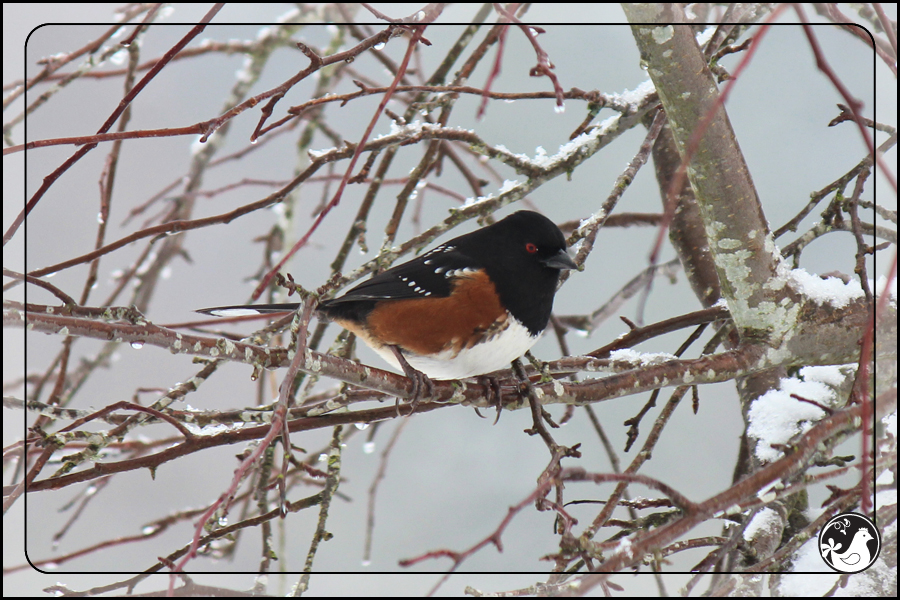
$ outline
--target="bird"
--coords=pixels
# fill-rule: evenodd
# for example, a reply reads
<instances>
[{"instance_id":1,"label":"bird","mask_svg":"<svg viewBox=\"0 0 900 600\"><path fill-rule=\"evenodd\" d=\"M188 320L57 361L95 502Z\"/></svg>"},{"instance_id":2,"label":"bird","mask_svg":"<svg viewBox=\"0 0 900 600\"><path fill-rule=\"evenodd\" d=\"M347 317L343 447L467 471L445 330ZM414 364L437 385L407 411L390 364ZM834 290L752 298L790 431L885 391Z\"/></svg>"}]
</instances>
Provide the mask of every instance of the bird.
<instances>
[{"instance_id":1,"label":"bird","mask_svg":"<svg viewBox=\"0 0 900 600\"><path fill-rule=\"evenodd\" d=\"M836 542L834 538L830 538L822 546L823 557L827 557L829 550L831 553L831 563L834 568L843 572L857 572L867 565L872 561L872 553L868 547L867 542L876 538L864 527L856 532L847 550L841 553L837 552L843 544Z\"/></svg>"},{"instance_id":2,"label":"bird","mask_svg":"<svg viewBox=\"0 0 900 600\"><path fill-rule=\"evenodd\" d=\"M402 370L413 382L412 401L418 399L422 384L432 388L431 380L453 380L484 375L505 368L535 344L548 325L561 271L578 268L568 253L565 237L553 221L537 212L521 210L485 227L450 240L412 260L383 271L336 298L320 301L316 315L334 322L358 336L391 366ZM296 303L230 306L201 309L196 312L217 316L231 316L294 311L302 305Z\"/></svg>"}]
</instances>

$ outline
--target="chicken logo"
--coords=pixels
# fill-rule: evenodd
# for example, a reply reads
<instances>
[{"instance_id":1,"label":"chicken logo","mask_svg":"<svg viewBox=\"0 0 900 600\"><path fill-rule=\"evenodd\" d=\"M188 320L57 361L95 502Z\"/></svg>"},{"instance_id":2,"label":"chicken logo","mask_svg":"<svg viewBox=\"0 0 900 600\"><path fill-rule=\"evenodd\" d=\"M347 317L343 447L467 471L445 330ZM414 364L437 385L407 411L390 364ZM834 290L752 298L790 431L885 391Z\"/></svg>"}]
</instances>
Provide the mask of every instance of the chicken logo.
<instances>
[{"instance_id":1,"label":"chicken logo","mask_svg":"<svg viewBox=\"0 0 900 600\"><path fill-rule=\"evenodd\" d=\"M880 549L880 537L877 529L871 521L864 516L854 513L845 513L832 518L819 534L819 547L820 553L827 564L837 571L845 573L856 573L862 571L870 566L878 556Z\"/></svg>"}]
</instances>

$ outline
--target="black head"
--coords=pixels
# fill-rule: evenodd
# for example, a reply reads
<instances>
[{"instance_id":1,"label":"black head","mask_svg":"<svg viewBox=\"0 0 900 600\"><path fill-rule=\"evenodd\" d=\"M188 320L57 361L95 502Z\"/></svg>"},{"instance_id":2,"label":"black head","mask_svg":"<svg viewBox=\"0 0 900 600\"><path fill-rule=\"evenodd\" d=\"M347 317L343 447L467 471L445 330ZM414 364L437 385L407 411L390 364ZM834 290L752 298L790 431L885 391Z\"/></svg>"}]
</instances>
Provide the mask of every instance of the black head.
<instances>
[{"instance_id":1,"label":"black head","mask_svg":"<svg viewBox=\"0 0 900 600\"><path fill-rule=\"evenodd\" d=\"M460 252L479 261L495 283L502 302L518 320L534 333L538 333L546 327L552 308L552 304L561 270L577 268L566 252L565 236L551 220L533 211L518 211L496 223L456 239L446 244L457 246Z\"/></svg>"},{"instance_id":2,"label":"black head","mask_svg":"<svg viewBox=\"0 0 900 600\"><path fill-rule=\"evenodd\" d=\"M522 267L525 263L556 269L576 267L567 256L561 264L557 260L561 251L565 254L566 246L565 237L559 229L551 220L536 212L523 210L515 213L491 225L455 239L445 245L455 245L468 255L488 258L492 261L499 261L508 267Z\"/></svg>"}]
</instances>

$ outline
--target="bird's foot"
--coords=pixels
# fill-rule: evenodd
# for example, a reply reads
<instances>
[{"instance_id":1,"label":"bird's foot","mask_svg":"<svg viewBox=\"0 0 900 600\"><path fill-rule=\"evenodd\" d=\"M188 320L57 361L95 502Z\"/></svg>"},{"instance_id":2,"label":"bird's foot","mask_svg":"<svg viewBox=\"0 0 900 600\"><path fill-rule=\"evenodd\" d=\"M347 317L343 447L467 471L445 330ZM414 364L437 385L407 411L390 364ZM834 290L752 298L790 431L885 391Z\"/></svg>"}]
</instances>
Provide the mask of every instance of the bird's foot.
<instances>
[{"instance_id":1,"label":"bird's foot","mask_svg":"<svg viewBox=\"0 0 900 600\"><path fill-rule=\"evenodd\" d=\"M427 375L411 366L402 354L400 350L397 346L390 346L391 349L401 366L405 374L412 382L412 390L409 396L409 401L411 409L407 416L414 413L418 405L420 398L431 398L434 394L434 383ZM398 397L396 406L398 416L400 416L399 401ZM421 393L426 390L425 395Z\"/></svg>"}]
</instances>

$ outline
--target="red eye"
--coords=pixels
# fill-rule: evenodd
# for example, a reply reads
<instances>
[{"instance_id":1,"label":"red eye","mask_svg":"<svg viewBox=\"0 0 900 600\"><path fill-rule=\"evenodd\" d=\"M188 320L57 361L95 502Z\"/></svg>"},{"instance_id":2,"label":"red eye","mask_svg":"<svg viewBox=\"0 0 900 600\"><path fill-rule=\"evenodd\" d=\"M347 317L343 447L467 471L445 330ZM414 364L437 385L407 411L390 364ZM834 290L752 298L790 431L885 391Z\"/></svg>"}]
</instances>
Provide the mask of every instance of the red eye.
<instances>
[{"instance_id":1,"label":"red eye","mask_svg":"<svg viewBox=\"0 0 900 600\"><path fill-rule=\"evenodd\" d=\"M531 243L526 243L525 248L528 253L533 254L537 253L538 252L538 248L535 244Z\"/></svg>"}]
</instances>

